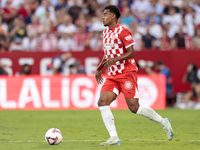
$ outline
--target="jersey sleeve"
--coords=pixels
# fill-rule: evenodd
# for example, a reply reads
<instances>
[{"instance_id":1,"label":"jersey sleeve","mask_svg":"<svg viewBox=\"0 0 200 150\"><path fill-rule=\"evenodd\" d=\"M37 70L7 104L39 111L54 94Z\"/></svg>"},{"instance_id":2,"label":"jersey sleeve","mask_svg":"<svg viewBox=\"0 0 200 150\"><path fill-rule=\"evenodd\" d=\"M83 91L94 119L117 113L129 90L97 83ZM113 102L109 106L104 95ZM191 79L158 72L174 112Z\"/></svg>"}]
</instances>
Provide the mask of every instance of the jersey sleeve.
<instances>
[{"instance_id":1,"label":"jersey sleeve","mask_svg":"<svg viewBox=\"0 0 200 150\"><path fill-rule=\"evenodd\" d=\"M128 29L123 29L121 33L120 34L120 40L121 40L123 44L126 49L131 46L135 44L135 42L132 37L131 31Z\"/></svg>"}]
</instances>

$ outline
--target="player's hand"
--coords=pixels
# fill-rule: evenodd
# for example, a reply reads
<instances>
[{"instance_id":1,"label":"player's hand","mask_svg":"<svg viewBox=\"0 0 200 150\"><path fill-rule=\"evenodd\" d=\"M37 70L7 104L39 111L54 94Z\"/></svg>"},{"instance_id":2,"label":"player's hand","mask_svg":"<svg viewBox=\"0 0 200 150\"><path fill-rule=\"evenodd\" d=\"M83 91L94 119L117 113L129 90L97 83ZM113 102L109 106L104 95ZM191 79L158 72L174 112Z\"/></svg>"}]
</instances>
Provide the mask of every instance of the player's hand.
<instances>
[{"instance_id":1,"label":"player's hand","mask_svg":"<svg viewBox=\"0 0 200 150\"><path fill-rule=\"evenodd\" d=\"M96 71L95 77L98 84L102 84L104 79L103 79L101 75L101 71Z\"/></svg>"},{"instance_id":2,"label":"player's hand","mask_svg":"<svg viewBox=\"0 0 200 150\"><path fill-rule=\"evenodd\" d=\"M115 58L106 58L104 62L104 66L110 67L110 66L114 65L117 61L117 59Z\"/></svg>"}]
</instances>

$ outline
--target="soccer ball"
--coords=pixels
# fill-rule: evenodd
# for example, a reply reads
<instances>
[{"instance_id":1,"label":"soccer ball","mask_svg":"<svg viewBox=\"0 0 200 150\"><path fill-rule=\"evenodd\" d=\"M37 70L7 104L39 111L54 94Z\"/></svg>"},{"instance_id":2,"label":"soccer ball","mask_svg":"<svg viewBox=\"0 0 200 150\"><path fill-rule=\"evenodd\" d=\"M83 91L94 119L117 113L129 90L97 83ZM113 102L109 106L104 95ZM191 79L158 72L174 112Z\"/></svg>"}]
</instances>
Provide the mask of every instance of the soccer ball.
<instances>
[{"instance_id":1,"label":"soccer ball","mask_svg":"<svg viewBox=\"0 0 200 150\"><path fill-rule=\"evenodd\" d=\"M52 128L48 130L45 135L45 139L48 144L52 145L56 145L60 143L61 143L63 136L60 130L56 128Z\"/></svg>"}]
</instances>

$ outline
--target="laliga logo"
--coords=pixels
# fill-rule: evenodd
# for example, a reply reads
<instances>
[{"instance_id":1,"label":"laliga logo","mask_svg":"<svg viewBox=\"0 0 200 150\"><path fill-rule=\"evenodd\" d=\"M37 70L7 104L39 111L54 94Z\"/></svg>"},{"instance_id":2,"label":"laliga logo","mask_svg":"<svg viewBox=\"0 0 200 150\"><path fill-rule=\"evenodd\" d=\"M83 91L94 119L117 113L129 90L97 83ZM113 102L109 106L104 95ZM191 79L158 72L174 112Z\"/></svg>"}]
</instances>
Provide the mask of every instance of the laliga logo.
<instances>
[{"instance_id":1,"label":"laliga logo","mask_svg":"<svg viewBox=\"0 0 200 150\"><path fill-rule=\"evenodd\" d=\"M142 105L142 104L150 106L156 101L158 95L158 91L157 87L153 81L148 78L144 77L139 77L141 78L138 78L139 96L140 97L139 100L140 104Z\"/></svg>"},{"instance_id":2,"label":"laliga logo","mask_svg":"<svg viewBox=\"0 0 200 150\"><path fill-rule=\"evenodd\" d=\"M132 39L132 36L130 35L128 36L127 36L124 38L128 41Z\"/></svg>"},{"instance_id":3,"label":"laliga logo","mask_svg":"<svg viewBox=\"0 0 200 150\"><path fill-rule=\"evenodd\" d=\"M124 85L125 87L125 89L130 90L133 86L131 82L130 81L126 81Z\"/></svg>"}]
</instances>

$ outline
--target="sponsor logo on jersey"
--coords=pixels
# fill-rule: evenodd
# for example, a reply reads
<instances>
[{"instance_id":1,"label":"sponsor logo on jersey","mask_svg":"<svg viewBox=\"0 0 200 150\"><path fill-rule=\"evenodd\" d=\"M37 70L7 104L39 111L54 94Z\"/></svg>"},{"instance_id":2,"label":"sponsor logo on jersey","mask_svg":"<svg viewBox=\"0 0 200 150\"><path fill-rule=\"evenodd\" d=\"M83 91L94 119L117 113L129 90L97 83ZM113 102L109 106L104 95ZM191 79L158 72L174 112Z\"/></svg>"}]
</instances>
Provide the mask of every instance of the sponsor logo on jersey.
<instances>
[{"instance_id":1,"label":"sponsor logo on jersey","mask_svg":"<svg viewBox=\"0 0 200 150\"><path fill-rule=\"evenodd\" d=\"M132 40L132 36L130 35L128 36L125 37L125 38L127 41Z\"/></svg>"},{"instance_id":2,"label":"sponsor logo on jersey","mask_svg":"<svg viewBox=\"0 0 200 150\"><path fill-rule=\"evenodd\" d=\"M113 47L117 47L118 45L119 44L106 43L104 45L104 49L112 49Z\"/></svg>"},{"instance_id":3,"label":"sponsor logo on jersey","mask_svg":"<svg viewBox=\"0 0 200 150\"><path fill-rule=\"evenodd\" d=\"M104 44L105 47L110 46L110 47L114 47L114 44L108 43Z\"/></svg>"},{"instance_id":4,"label":"sponsor logo on jersey","mask_svg":"<svg viewBox=\"0 0 200 150\"><path fill-rule=\"evenodd\" d=\"M124 88L128 90L132 89L133 86L131 82L130 81L126 81L124 85L126 87Z\"/></svg>"}]
</instances>

